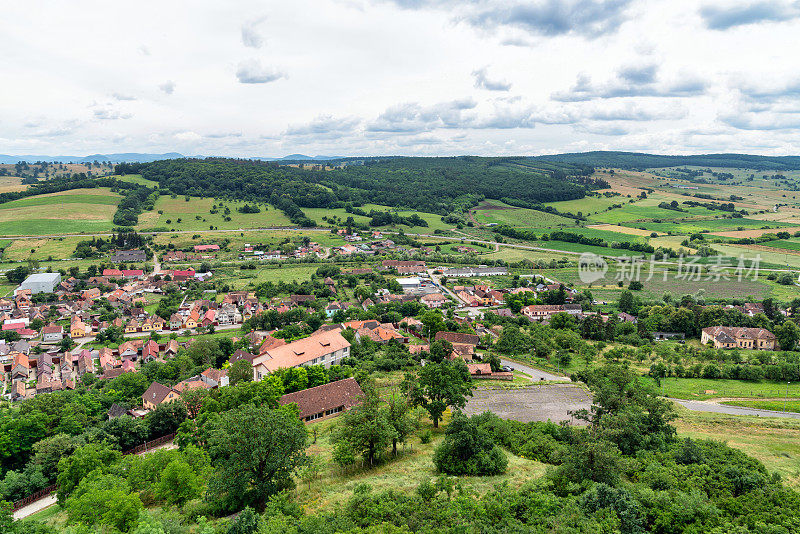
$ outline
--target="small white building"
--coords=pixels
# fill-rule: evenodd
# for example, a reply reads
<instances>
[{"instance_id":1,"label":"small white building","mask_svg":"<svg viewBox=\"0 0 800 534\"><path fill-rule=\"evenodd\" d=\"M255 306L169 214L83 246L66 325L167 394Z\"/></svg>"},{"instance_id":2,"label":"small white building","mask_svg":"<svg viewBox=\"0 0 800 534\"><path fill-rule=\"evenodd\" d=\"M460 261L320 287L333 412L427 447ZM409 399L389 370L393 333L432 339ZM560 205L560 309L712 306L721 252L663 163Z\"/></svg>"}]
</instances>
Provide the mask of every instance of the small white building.
<instances>
[{"instance_id":1,"label":"small white building","mask_svg":"<svg viewBox=\"0 0 800 534\"><path fill-rule=\"evenodd\" d=\"M397 278L398 283L404 291L411 291L420 289L421 285L421 281L419 277L409 277L407 278Z\"/></svg>"},{"instance_id":2,"label":"small white building","mask_svg":"<svg viewBox=\"0 0 800 534\"><path fill-rule=\"evenodd\" d=\"M19 291L28 289L31 290L31 294L46 293L52 293L61 282L61 275L56 272L54 273L38 273L28 276L25 281L22 282L14 292L15 297Z\"/></svg>"}]
</instances>

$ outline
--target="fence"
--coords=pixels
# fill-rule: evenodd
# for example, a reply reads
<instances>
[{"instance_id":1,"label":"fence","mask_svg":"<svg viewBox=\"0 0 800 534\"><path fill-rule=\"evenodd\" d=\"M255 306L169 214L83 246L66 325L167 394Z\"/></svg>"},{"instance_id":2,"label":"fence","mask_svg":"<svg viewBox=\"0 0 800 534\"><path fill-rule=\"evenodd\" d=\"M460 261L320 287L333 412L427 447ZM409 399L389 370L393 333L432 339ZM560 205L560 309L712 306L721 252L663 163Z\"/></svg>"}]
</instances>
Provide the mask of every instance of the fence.
<instances>
[{"instance_id":1,"label":"fence","mask_svg":"<svg viewBox=\"0 0 800 534\"><path fill-rule=\"evenodd\" d=\"M51 494L57 489L57 484L53 484L27 496L20 500L13 502L12 511L16 511L23 507ZM123 452L124 455L134 454L138 454L173 440L176 433L172 433L142 444Z\"/></svg>"}]
</instances>

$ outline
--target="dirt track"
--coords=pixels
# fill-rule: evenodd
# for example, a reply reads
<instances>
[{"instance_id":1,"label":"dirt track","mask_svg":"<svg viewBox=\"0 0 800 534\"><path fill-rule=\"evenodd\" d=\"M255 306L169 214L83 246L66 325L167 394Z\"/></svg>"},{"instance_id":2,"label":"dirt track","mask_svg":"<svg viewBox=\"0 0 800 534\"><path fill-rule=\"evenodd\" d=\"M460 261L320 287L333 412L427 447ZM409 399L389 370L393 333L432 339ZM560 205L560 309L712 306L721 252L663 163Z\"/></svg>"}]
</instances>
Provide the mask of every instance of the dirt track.
<instances>
[{"instance_id":1,"label":"dirt track","mask_svg":"<svg viewBox=\"0 0 800 534\"><path fill-rule=\"evenodd\" d=\"M568 412L583 409L589 409L591 400L586 390L579 386L571 384L545 384L510 390L495 389L491 390L477 390L468 402L464 412L469 415L481 413L488 410L505 419L509 419L525 422L550 420L556 422L564 420L573 422Z\"/></svg>"}]
</instances>

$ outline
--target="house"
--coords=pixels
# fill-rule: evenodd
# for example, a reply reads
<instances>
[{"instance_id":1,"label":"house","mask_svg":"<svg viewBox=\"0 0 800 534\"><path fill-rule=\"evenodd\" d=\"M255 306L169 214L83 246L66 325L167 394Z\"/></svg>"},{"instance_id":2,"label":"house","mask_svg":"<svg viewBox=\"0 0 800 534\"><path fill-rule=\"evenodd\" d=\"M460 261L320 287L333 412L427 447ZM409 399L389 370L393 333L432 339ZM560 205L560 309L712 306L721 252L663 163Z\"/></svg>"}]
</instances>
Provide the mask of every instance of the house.
<instances>
[{"instance_id":1,"label":"house","mask_svg":"<svg viewBox=\"0 0 800 534\"><path fill-rule=\"evenodd\" d=\"M173 340L169 340L164 349L165 355L174 357L178 354L180 346L177 340L171 339Z\"/></svg>"},{"instance_id":2,"label":"house","mask_svg":"<svg viewBox=\"0 0 800 534\"><path fill-rule=\"evenodd\" d=\"M151 339L143 346L142 351L142 360L146 362L152 361L159 358L160 349L159 344L155 341Z\"/></svg>"},{"instance_id":3,"label":"house","mask_svg":"<svg viewBox=\"0 0 800 534\"><path fill-rule=\"evenodd\" d=\"M220 370L212 368L208 368L200 374L200 380L201 380L212 388L217 387L226 387L229 383L227 368L224 370Z\"/></svg>"},{"instance_id":4,"label":"house","mask_svg":"<svg viewBox=\"0 0 800 534\"><path fill-rule=\"evenodd\" d=\"M118 250L109 258L111 262L116 263L142 262L146 261L146 254L144 250Z\"/></svg>"},{"instance_id":5,"label":"house","mask_svg":"<svg viewBox=\"0 0 800 534\"><path fill-rule=\"evenodd\" d=\"M701 339L701 344L713 343L714 347L726 349L731 348L737 348L763 350L775 350L776 346L776 336L767 330L762 328L729 327L721 326L706 327L702 330Z\"/></svg>"},{"instance_id":6,"label":"house","mask_svg":"<svg viewBox=\"0 0 800 534\"><path fill-rule=\"evenodd\" d=\"M328 304L325 308L326 317L331 318L336 312L345 310L344 306L337 301Z\"/></svg>"},{"instance_id":7,"label":"house","mask_svg":"<svg viewBox=\"0 0 800 534\"><path fill-rule=\"evenodd\" d=\"M259 380L278 368L288 368L309 365L321 364L328 368L332 365L337 364L341 359L350 356L350 343L336 331L314 333L309 337L270 349L253 359L254 379Z\"/></svg>"},{"instance_id":8,"label":"house","mask_svg":"<svg viewBox=\"0 0 800 534\"><path fill-rule=\"evenodd\" d=\"M410 277L406 278L397 278L396 281L400 285L404 292L407 292L417 290L421 287L421 281L419 277Z\"/></svg>"},{"instance_id":9,"label":"house","mask_svg":"<svg viewBox=\"0 0 800 534\"><path fill-rule=\"evenodd\" d=\"M12 382L20 381L27 381L29 377L30 366L28 358L24 353L16 353L14 357L11 372Z\"/></svg>"},{"instance_id":10,"label":"house","mask_svg":"<svg viewBox=\"0 0 800 534\"><path fill-rule=\"evenodd\" d=\"M522 308L522 313L531 320L535 320L548 318L553 315L565 311L564 305L530 305Z\"/></svg>"},{"instance_id":11,"label":"house","mask_svg":"<svg viewBox=\"0 0 800 534\"><path fill-rule=\"evenodd\" d=\"M654 341L660 341L664 340L677 339L681 340L685 339L685 334L681 332L654 332L652 333Z\"/></svg>"},{"instance_id":12,"label":"house","mask_svg":"<svg viewBox=\"0 0 800 534\"><path fill-rule=\"evenodd\" d=\"M121 270L117 269L104 269L102 273L102 276L106 278L114 277L115 278L121 278L123 277L123 273Z\"/></svg>"},{"instance_id":13,"label":"house","mask_svg":"<svg viewBox=\"0 0 800 534\"><path fill-rule=\"evenodd\" d=\"M513 380L513 372L502 372L504 371L493 372L489 363L473 363L467 365L470 375L474 379L510 380Z\"/></svg>"},{"instance_id":14,"label":"house","mask_svg":"<svg viewBox=\"0 0 800 534\"><path fill-rule=\"evenodd\" d=\"M435 338L436 341L442 340L450 342L452 344L460 344L476 346L480 343L480 338L478 335L452 332L441 331L436 333Z\"/></svg>"},{"instance_id":15,"label":"house","mask_svg":"<svg viewBox=\"0 0 800 534\"><path fill-rule=\"evenodd\" d=\"M77 338L81 338L86 336L88 332L87 331L88 329L86 324L79 318L75 317L70 326L70 337L74 339Z\"/></svg>"},{"instance_id":16,"label":"house","mask_svg":"<svg viewBox=\"0 0 800 534\"><path fill-rule=\"evenodd\" d=\"M137 320L132 318L125 326L125 333L135 333L138 331L140 326Z\"/></svg>"},{"instance_id":17,"label":"house","mask_svg":"<svg viewBox=\"0 0 800 534\"><path fill-rule=\"evenodd\" d=\"M119 357L125 360L135 359L138 355L138 350L133 342L128 341L123 343L119 345L118 349L118 353Z\"/></svg>"},{"instance_id":18,"label":"house","mask_svg":"<svg viewBox=\"0 0 800 534\"><path fill-rule=\"evenodd\" d=\"M154 381L142 396L143 404L144 408L151 411L161 404L171 402L179 398L179 392L167 386L166 386Z\"/></svg>"},{"instance_id":19,"label":"house","mask_svg":"<svg viewBox=\"0 0 800 534\"><path fill-rule=\"evenodd\" d=\"M760 303L744 303L744 313L748 315L749 317L753 317L758 314L764 314L765 310L764 305Z\"/></svg>"},{"instance_id":20,"label":"house","mask_svg":"<svg viewBox=\"0 0 800 534\"><path fill-rule=\"evenodd\" d=\"M85 289L81 294L81 299L86 300L94 300L100 297L102 292L97 288Z\"/></svg>"},{"instance_id":21,"label":"house","mask_svg":"<svg viewBox=\"0 0 800 534\"><path fill-rule=\"evenodd\" d=\"M299 305L304 304L315 301L315 295L290 295L290 302L294 305Z\"/></svg>"},{"instance_id":22,"label":"house","mask_svg":"<svg viewBox=\"0 0 800 534\"><path fill-rule=\"evenodd\" d=\"M441 308L447 301L446 297L439 293L431 293L425 295L420 298L420 302L424 305L429 308Z\"/></svg>"},{"instance_id":23,"label":"house","mask_svg":"<svg viewBox=\"0 0 800 534\"><path fill-rule=\"evenodd\" d=\"M620 312L617 316L620 321L625 322L629 322L635 324L637 324L638 320L637 317L631 315L625 312Z\"/></svg>"},{"instance_id":24,"label":"house","mask_svg":"<svg viewBox=\"0 0 800 534\"><path fill-rule=\"evenodd\" d=\"M447 278L458 277L470 277L493 276L507 275L509 271L504 267L491 267L481 266L479 267L475 267L453 268L444 270L443 273Z\"/></svg>"},{"instance_id":25,"label":"house","mask_svg":"<svg viewBox=\"0 0 800 534\"><path fill-rule=\"evenodd\" d=\"M296 404L300 411L299 415L301 420L308 422L333 417L359 404L363 392L355 378L348 378L281 396L279 400L280 405Z\"/></svg>"},{"instance_id":26,"label":"house","mask_svg":"<svg viewBox=\"0 0 800 534\"><path fill-rule=\"evenodd\" d=\"M177 330L181 328L183 324L183 319L178 313L173 313L170 317L169 322L169 326L170 330Z\"/></svg>"},{"instance_id":27,"label":"house","mask_svg":"<svg viewBox=\"0 0 800 534\"><path fill-rule=\"evenodd\" d=\"M179 282L188 280L195 277L195 272L192 268L187 270L174 270L172 273L172 277L174 281Z\"/></svg>"},{"instance_id":28,"label":"house","mask_svg":"<svg viewBox=\"0 0 800 534\"><path fill-rule=\"evenodd\" d=\"M215 251L219 251L220 249L219 245L213 244L207 244L203 245L195 245L194 247L194 251L196 252Z\"/></svg>"},{"instance_id":29,"label":"house","mask_svg":"<svg viewBox=\"0 0 800 534\"><path fill-rule=\"evenodd\" d=\"M50 324L42 329L43 341L45 343L59 343L63 338L63 327L59 325Z\"/></svg>"}]
</instances>

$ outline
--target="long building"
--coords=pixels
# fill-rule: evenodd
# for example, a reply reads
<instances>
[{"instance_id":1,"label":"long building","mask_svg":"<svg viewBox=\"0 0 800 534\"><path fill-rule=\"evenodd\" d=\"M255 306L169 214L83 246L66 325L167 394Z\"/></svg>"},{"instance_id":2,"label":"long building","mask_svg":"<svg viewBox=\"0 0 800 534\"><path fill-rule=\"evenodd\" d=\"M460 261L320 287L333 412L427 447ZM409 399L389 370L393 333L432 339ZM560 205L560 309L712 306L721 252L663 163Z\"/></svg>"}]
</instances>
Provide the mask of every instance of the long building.
<instances>
[{"instance_id":1,"label":"long building","mask_svg":"<svg viewBox=\"0 0 800 534\"><path fill-rule=\"evenodd\" d=\"M733 348L768 350L775 350L776 346L776 336L767 330L762 328L731 327L721 326L706 327L702 330L701 339L701 344L713 343L714 347L726 349Z\"/></svg>"},{"instance_id":2,"label":"long building","mask_svg":"<svg viewBox=\"0 0 800 534\"><path fill-rule=\"evenodd\" d=\"M350 356L350 343L337 331L330 331L317 333L309 337L269 349L254 358L252 362L255 380L258 381L272 372L280 368L288 368L320 364L328 368L332 365L338 364L341 359Z\"/></svg>"},{"instance_id":3,"label":"long building","mask_svg":"<svg viewBox=\"0 0 800 534\"><path fill-rule=\"evenodd\" d=\"M52 293L61 282L61 275L56 272L54 273L38 273L28 276L18 287L14 292L15 297L20 290L30 290L31 294L44 293Z\"/></svg>"}]
</instances>

